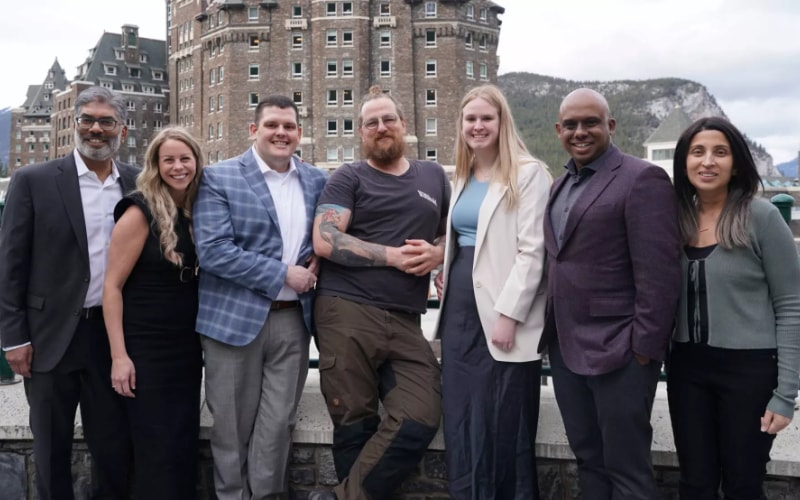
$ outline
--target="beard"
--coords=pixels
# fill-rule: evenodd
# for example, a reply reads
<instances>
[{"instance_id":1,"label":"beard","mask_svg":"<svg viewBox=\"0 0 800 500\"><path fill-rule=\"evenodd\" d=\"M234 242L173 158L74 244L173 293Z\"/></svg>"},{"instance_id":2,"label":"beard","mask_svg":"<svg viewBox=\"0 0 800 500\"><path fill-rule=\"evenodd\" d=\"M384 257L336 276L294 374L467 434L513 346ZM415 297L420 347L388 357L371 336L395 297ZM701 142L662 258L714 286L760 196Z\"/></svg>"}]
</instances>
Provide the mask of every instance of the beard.
<instances>
[{"instance_id":1,"label":"beard","mask_svg":"<svg viewBox=\"0 0 800 500\"><path fill-rule=\"evenodd\" d=\"M82 135L78 130L74 130L74 140L76 148L80 154L91 160L98 161L105 161L111 159L117 152L121 143L120 135L108 136L100 133L99 137L105 138L106 142L102 147L96 147L90 144L89 140L94 137L98 137L98 135L89 133Z\"/></svg>"},{"instance_id":2,"label":"beard","mask_svg":"<svg viewBox=\"0 0 800 500\"><path fill-rule=\"evenodd\" d=\"M363 152L367 159L372 161L376 166L385 167L390 165L404 156L405 150L405 143L402 139L398 139L393 133L387 133L364 142L362 146ZM382 146L378 141L386 137L392 138L392 143L387 146Z\"/></svg>"}]
</instances>

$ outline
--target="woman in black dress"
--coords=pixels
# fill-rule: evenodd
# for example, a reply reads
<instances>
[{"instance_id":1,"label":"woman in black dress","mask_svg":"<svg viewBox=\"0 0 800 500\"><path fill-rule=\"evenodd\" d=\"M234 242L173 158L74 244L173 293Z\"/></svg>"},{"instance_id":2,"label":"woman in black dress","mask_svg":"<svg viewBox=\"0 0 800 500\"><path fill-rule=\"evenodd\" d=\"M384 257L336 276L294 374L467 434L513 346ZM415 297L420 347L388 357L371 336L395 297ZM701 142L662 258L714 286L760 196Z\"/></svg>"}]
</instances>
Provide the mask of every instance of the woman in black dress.
<instances>
[{"instance_id":1,"label":"woman in black dress","mask_svg":"<svg viewBox=\"0 0 800 500\"><path fill-rule=\"evenodd\" d=\"M104 318L109 337L112 360L112 387L126 400L130 432L134 450L135 492L137 498L158 499L194 499L196 495L200 392L202 361L199 337L195 331L197 304L196 255L191 230L191 207L196 194L202 167L199 144L183 128L171 127L158 132L147 150L145 167L137 178L137 190L122 199L115 208L116 225L112 231L103 295Z\"/></svg>"}]
</instances>

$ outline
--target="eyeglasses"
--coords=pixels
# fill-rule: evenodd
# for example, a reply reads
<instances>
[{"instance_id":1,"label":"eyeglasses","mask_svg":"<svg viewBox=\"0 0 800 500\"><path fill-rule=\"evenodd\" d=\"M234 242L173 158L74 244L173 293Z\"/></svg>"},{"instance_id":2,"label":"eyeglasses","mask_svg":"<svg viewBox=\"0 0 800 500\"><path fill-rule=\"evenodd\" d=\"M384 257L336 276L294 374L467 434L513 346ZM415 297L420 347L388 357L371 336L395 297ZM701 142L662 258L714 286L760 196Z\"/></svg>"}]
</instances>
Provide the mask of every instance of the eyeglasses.
<instances>
[{"instance_id":1,"label":"eyeglasses","mask_svg":"<svg viewBox=\"0 0 800 500\"><path fill-rule=\"evenodd\" d=\"M117 125L118 121L114 119L109 117L105 117L97 119L92 117L86 116L82 116L75 119L76 124L82 129L87 130L91 129L95 123L98 123L101 129L107 131L113 130Z\"/></svg>"},{"instance_id":2,"label":"eyeglasses","mask_svg":"<svg viewBox=\"0 0 800 500\"><path fill-rule=\"evenodd\" d=\"M373 118L363 123L363 128L372 131L376 130L381 122L388 128L395 126L399 118L396 114L388 114L378 118Z\"/></svg>"}]
</instances>

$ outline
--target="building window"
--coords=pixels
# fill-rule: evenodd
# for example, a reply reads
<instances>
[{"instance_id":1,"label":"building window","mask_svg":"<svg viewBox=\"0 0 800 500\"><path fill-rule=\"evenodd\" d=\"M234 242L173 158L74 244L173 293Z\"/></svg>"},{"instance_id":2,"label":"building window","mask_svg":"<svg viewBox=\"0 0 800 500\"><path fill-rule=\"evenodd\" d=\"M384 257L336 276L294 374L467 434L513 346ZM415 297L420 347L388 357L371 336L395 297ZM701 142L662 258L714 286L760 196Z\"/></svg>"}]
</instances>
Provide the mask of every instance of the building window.
<instances>
[{"instance_id":1,"label":"building window","mask_svg":"<svg viewBox=\"0 0 800 500\"><path fill-rule=\"evenodd\" d=\"M135 119L131 118L127 118L126 121L126 127L129 129L134 129L136 128L135 123Z\"/></svg>"},{"instance_id":2,"label":"building window","mask_svg":"<svg viewBox=\"0 0 800 500\"><path fill-rule=\"evenodd\" d=\"M294 62L293 64L292 62L292 78L297 79L301 79L303 76L302 63L298 62Z\"/></svg>"},{"instance_id":3,"label":"building window","mask_svg":"<svg viewBox=\"0 0 800 500\"><path fill-rule=\"evenodd\" d=\"M303 104L303 93L300 91L297 91L293 92L292 97L294 104L295 104L299 106Z\"/></svg>"},{"instance_id":4,"label":"building window","mask_svg":"<svg viewBox=\"0 0 800 500\"><path fill-rule=\"evenodd\" d=\"M248 22L253 23L254 23L258 22L259 18L259 7L249 7L248 10Z\"/></svg>"},{"instance_id":5,"label":"building window","mask_svg":"<svg viewBox=\"0 0 800 500\"><path fill-rule=\"evenodd\" d=\"M117 74L117 70L116 66L107 64L105 64L104 67L104 72L106 75L110 75L112 76Z\"/></svg>"},{"instance_id":6,"label":"building window","mask_svg":"<svg viewBox=\"0 0 800 500\"><path fill-rule=\"evenodd\" d=\"M436 60L427 60L425 65L426 71L426 77L435 77L437 74L437 64Z\"/></svg>"},{"instance_id":7,"label":"building window","mask_svg":"<svg viewBox=\"0 0 800 500\"><path fill-rule=\"evenodd\" d=\"M437 6L436 2L432 1L429 1L425 3L425 17L428 18L433 18L437 17Z\"/></svg>"},{"instance_id":8,"label":"building window","mask_svg":"<svg viewBox=\"0 0 800 500\"><path fill-rule=\"evenodd\" d=\"M436 45L436 31L433 29L429 29L427 30L426 31L426 37L425 46L428 47L435 47Z\"/></svg>"},{"instance_id":9,"label":"building window","mask_svg":"<svg viewBox=\"0 0 800 500\"><path fill-rule=\"evenodd\" d=\"M380 63L380 76L383 77L387 77L391 76L391 62L387 60L381 60Z\"/></svg>"},{"instance_id":10,"label":"building window","mask_svg":"<svg viewBox=\"0 0 800 500\"><path fill-rule=\"evenodd\" d=\"M343 2L342 5L342 15L345 16L352 16L353 14L353 6L352 2L347 1L349 2Z\"/></svg>"},{"instance_id":11,"label":"building window","mask_svg":"<svg viewBox=\"0 0 800 500\"><path fill-rule=\"evenodd\" d=\"M127 139L127 146L130 148L135 148L136 146L136 138L133 136L129 136Z\"/></svg>"},{"instance_id":12,"label":"building window","mask_svg":"<svg viewBox=\"0 0 800 500\"><path fill-rule=\"evenodd\" d=\"M142 88L144 93L149 94L155 94L155 87L151 86L143 86Z\"/></svg>"},{"instance_id":13,"label":"building window","mask_svg":"<svg viewBox=\"0 0 800 500\"><path fill-rule=\"evenodd\" d=\"M466 6L466 15L467 19L474 19L474 6L470 4Z\"/></svg>"},{"instance_id":14,"label":"building window","mask_svg":"<svg viewBox=\"0 0 800 500\"><path fill-rule=\"evenodd\" d=\"M125 52L124 50L119 50L119 49L114 51L115 53L115 59L120 60L124 60Z\"/></svg>"},{"instance_id":15,"label":"building window","mask_svg":"<svg viewBox=\"0 0 800 500\"><path fill-rule=\"evenodd\" d=\"M466 76L469 78L474 78L474 71L473 62L471 61L466 61Z\"/></svg>"},{"instance_id":16,"label":"building window","mask_svg":"<svg viewBox=\"0 0 800 500\"><path fill-rule=\"evenodd\" d=\"M134 91L134 87L133 84L129 84L123 83L122 86L122 91L127 92L132 92Z\"/></svg>"},{"instance_id":17,"label":"building window","mask_svg":"<svg viewBox=\"0 0 800 500\"><path fill-rule=\"evenodd\" d=\"M466 34L465 43L465 47L471 49L473 48L473 36L472 32L467 32Z\"/></svg>"},{"instance_id":18,"label":"building window","mask_svg":"<svg viewBox=\"0 0 800 500\"><path fill-rule=\"evenodd\" d=\"M297 31L293 31L292 34L291 38L292 42L292 48L295 49L302 49L303 45L303 36L301 32Z\"/></svg>"},{"instance_id":19,"label":"building window","mask_svg":"<svg viewBox=\"0 0 800 500\"><path fill-rule=\"evenodd\" d=\"M210 96L209 99L209 112L214 112L216 100L215 100L214 96Z\"/></svg>"},{"instance_id":20,"label":"building window","mask_svg":"<svg viewBox=\"0 0 800 500\"><path fill-rule=\"evenodd\" d=\"M207 157L207 162L208 164L212 164L213 162L213 154L212 152L208 152Z\"/></svg>"},{"instance_id":21,"label":"building window","mask_svg":"<svg viewBox=\"0 0 800 500\"><path fill-rule=\"evenodd\" d=\"M391 32L389 31L381 31L380 33L379 46L382 47L391 47Z\"/></svg>"},{"instance_id":22,"label":"building window","mask_svg":"<svg viewBox=\"0 0 800 500\"><path fill-rule=\"evenodd\" d=\"M126 103L126 107L128 111L135 111L136 109L136 105L135 101L127 101Z\"/></svg>"},{"instance_id":23,"label":"building window","mask_svg":"<svg viewBox=\"0 0 800 500\"><path fill-rule=\"evenodd\" d=\"M326 76L330 77L333 76L337 76L338 72L338 68L337 70L338 65L336 60L328 60L326 65L327 69L326 72Z\"/></svg>"},{"instance_id":24,"label":"building window","mask_svg":"<svg viewBox=\"0 0 800 500\"><path fill-rule=\"evenodd\" d=\"M222 111L223 110L223 106L224 100L223 95L219 95L217 99L217 107L218 111Z\"/></svg>"},{"instance_id":25,"label":"building window","mask_svg":"<svg viewBox=\"0 0 800 500\"><path fill-rule=\"evenodd\" d=\"M328 89L327 92L327 105L330 106L336 106L338 103L338 93L336 89Z\"/></svg>"},{"instance_id":26,"label":"building window","mask_svg":"<svg viewBox=\"0 0 800 500\"><path fill-rule=\"evenodd\" d=\"M101 81L100 86L104 88L111 89L113 89L113 83L104 81Z\"/></svg>"},{"instance_id":27,"label":"building window","mask_svg":"<svg viewBox=\"0 0 800 500\"><path fill-rule=\"evenodd\" d=\"M479 76L481 80L487 80L488 78L488 67L486 63L480 63L479 66Z\"/></svg>"},{"instance_id":28,"label":"building window","mask_svg":"<svg viewBox=\"0 0 800 500\"><path fill-rule=\"evenodd\" d=\"M218 139L222 139L223 137L223 124L222 122L218 122L217 125L217 137Z\"/></svg>"},{"instance_id":29,"label":"building window","mask_svg":"<svg viewBox=\"0 0 800 500\"><path fill-rule=\"evenodd\" d=\"M431 161L437 161L438 159L437 149L435 148L426 148L425 155L425 159Z\"/></svg>"},{"instance_id":30,"label":"building window","mask_svg":"<svg viewBox=\"0 0 800 500\"><path fill-rule=\"evenodd\" d=\"M343 122L342 131L342 135L345 136L353 136L354 134L354 124L352 119L344 119Z\"/></svg>"},{"instance_id":31,"label":"building window","mask_svg":"<svg viewBox=\"0 0 800 500\"><path fill-rule=\"evenodd\" d=\"M249 64L249 80L258 80L260 75L259 68L259 64L256 64L253 63Z\"/></svg>"},{"instance_id":32,"label":"building window","mask_svg":"<svg viewBox=\"0 0 800 500\"><path fill-rule=\"evenodd\" d=\"M130 68L130 76L133 78L141 78L141 69L137 68Z\"/></svg>"},{"instance_id":33,"label":"building window","mask_svg":"<svg viewBox=\"0 0 800 500\"><path fill-rule=\"evenodd\" d=\"M214 138L214 129L213 125L209 125L208 128L208 138L209 140L213 140Z\"/></svg>"},{"instance_id":34,"label":"building window","mask_svg":"<svg viewBox=\"0 0 800 500\"><path fill-rule=\"evenodd\" d=\"M345 145L342 149L343 157L343 161L348 162L352 162L354 159L354 147L351 145Z\"/></svg>"},{"instance_id":35,"label":"building window","mask_svg":"<svg viewBox=\"0 0 800 500\"><path fill-rule=\"evenodd\" d=\"M248 103L250 108L254 108L258 106L259 100L259 95L258 93L250 92L248 98Z\"/></svg>"},{"instance_id":36,"label":"building window","mask_svg":"<svg viewBox=\"0 0 800 500\"><path fill-rule=\"evenodd\" d=\"M342 46L345 47L352 47L354 42L352 30L347 29L342 31Z\"/></svg>"},{"instance_id":37,"label":"building window","mask_svg":"<svg viewBox=\"0 0 800 500\"><path fill-rule=\"evenodd\" d=\"M352 106L354 101L353 97L353 93L352 89L344 89L342 92L342 104L345 106Z\"/></svg>"},{"instance_id":38,"label":"building window","mask_svg":"<svg viewBox=\"0 0 800 500\"><path fill-rule=\"evenodd\" d=\"M387 16L391 15L390 3L386 2L382 2L380 5L379 11L379 15L383 16Z\"/></svg>"},{"instance_id":39,"label":"building window","mask_svg":"<svg viewBox=\"0 0 800 500\"><path fill-rule=\"evenodd\" d=\"M216 56L216 47L215 45L211 45L210 52L210 57L212 57Z\"/></svg>"},{"instance_id":40,"label":"building window","mask_svg":"<svg viewBox=\"0 0 800 500\"><path fill-rule=\"evenodd\" d=\"M338 160L338 148L335 146L328 146L327 148L326 161L329 162L337 162Z\"/></svg>"},{"instance_id":41,"label":"building window","mask_svg":"<svg viewBox=\"0 0 800 500\"><path fill-rule=\"evenodd\" d=\"M487 37L484 33L479 36L479 49L483 51L487 50Z\"/></svg>"},{"instance_id":42,"label":"building window","mask_svg":"<svg viewBox=\"0 0 800 500\"><path fill-rule=\"evenodd\" d=\"M300 5L294 5L292 8L292 17L294 18L298 18L302 17L302 6Z\"/></svg>"},{"instance_id":43,"label":"building window","mask_svg":"<svg viewBox=\"0 0 800 500\"><path fill-rule=\"evenodd\" d=\"M326 135L329 136L334 136L338 135L338 125L337 120L333 119L328 119L327 121L327 125L326 129L327 131Z\"/></svg>"},{"instance_id":44,"label":"building window","mask_svg":"<svg viewBox=\"0 0 800 500\"><path fill-rule=\"evenodd\" d=\"M351 59L344 59L342 62L342 76L353 76L353 60Z\"/></svg>"},{"instance_id":45,"label":"building window","mask_svg":"<svg viewBox=\"0 0 800 500\"><path fill-rule=\"evenodd\" d=\"M209 71L209 85L214 85L216 82L216 70L217 69L213 68Z\"/></svg>"},{"instance_id":46,"label":"building window","mask_svg":"<svg viewBox=\"0 0 800 500\"><path fill-rule=\"evenodd\" d=\"M652 152L652 161L664 161L673 160L674 156L674 149L670 148L671 149L654 149Z\"/></svg>"},{"instance_id":47,"label":"building window","mask_svg":"<svg viewBox=\"0 0 800 500\"><path fill-rule=\"evenodd\" d=\"M35 144L31 143L28 147L28 152L31 153L35 152Z\"/></svg>"},{"instance_id":48,"label":"building window","mask_svg":"<svg viewBox=\"0 0 800 500\"><path fill-rule=\"evenodd\" d=\"M222 83L222 82L224 78L224 67L220 66L218 69L218 83Z\"/></svg>"},{"instance_id":49,"label":"building window","mask_svg":"<svg viewBox=\"0 0 800 500\"><path fill-rule=\"evenodd\" d=\"M154 112L157 113L162 113L162 104L160 103L155 103L154 106Z\"/></svg>"},{"instance_id":50,"label":"building window","mask_svg":"<svg viewBox=\"0 0 800 500\"><path fill-rule=\"evenodd\" d=\"M219 26L223 24L224 22L224 11L221 10L217 12L217 25Z\"/></svg>"},{"instance_id":51,"label":"building window","mask_svg":"<svg viewBox=\"0 0 800 500\"><path fill-rule=\"evenodd\" d=\"M333 29L330 29L326 31L326 46L331 47L335 47L337 44L337 30Z\"/></svg>"},{"instance_id":52,"label":"building window","mask_svg":"<svg viewBox=\"0 0 800 500\"><path fill-rule=\"evenodd\" d=\"M221 151L217 151L216 154L216 162L218 162L222 161L222 153Z\"/></svg>"},{"instance_id":53,"label":"building window","mask_svg":"<svg viewBox=\"0 0 800 500\"><path fill-rule=\"evenodd\" d=\"M426 92L426 106L436 106L437 104L437 96L436 89L427 89Z\"/></svg>"},{"instance_id":54,"label":"building window","mask_svg":"<svg viewBox=\"0 0 800 500\"><path fill-rule=\"evenodd\" d=\"M259 47L260 41L258 35L251 34L249 35L248 36L248 43L249 49L254 50L258 49Z\"/></svg>"},{"instance_id":55,"label":"building window","mask_svg":"<svg viewBox=\"0 0 800 500\"><path fill-rule=\"evenodd\" d=\"M326 5L326 16L336 16L336 3L330 2L329 1Z\"/></svg>"},{"instance_id":56,"label":"building window","mask_svg":"<svg viewBox=\"0 0 800 500\"><path fill-rule=\"evenodd\" d=\"M437 135L437 119L435 118L427 118L426 121L426 135L429 136L433 136Z\"/></svg>"},{"instance_id":57,"label":"building window","mask_svg":"<svg viewBox=\"0 0 800 500\"><path fill-rule=\"evenodd\" d=\"M153 128L157 131L161 130L162 126L162 121L160 120L154 120L153 123ZM192 122L193 124L193 120L192 118Z\"/></svg>"},{"instance_id":58,"label":"building window","mask_svg":"<svg viewBox=\"0 0 800 500\"><path fill-rule=\"evenodd\" d=\"M486 8L482 8L480 9L479 10L479 17L480 21L485 22L487 21L487 15L488 9Z\"/></svg>"}]
</instances>

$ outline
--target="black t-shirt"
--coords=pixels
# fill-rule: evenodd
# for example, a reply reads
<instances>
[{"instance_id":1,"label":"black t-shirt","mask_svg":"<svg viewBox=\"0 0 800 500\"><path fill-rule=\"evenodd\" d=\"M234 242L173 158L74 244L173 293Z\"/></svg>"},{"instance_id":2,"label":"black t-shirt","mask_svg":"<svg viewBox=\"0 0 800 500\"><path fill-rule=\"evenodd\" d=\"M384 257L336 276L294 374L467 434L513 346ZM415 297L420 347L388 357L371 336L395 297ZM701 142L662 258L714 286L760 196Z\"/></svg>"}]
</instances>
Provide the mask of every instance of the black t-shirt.
<instances>
[{"instance_id":1,"label":"black t-shirt","mask_svg":"<svg viewBox=\"0 0 800 500\"><path fill-rule=\"evenodd\" d=\"M330 177L318 201L319 205L334 204L351 210L350 223L346 233L364 241L396 247L402 246L406 239L424 239L432 244L436 237L444 234L450 195L450 184L443 169L437 162L410 160L409 170L400 176L387 174L371 167L364 161L342 165ZM425 313L429 286L429 275L418 277L390 267L356 267L342 266L328 260L323 260L316 291L321 295L336 296L386 309L417 313Z\"/></svg>"}]
</instances>

